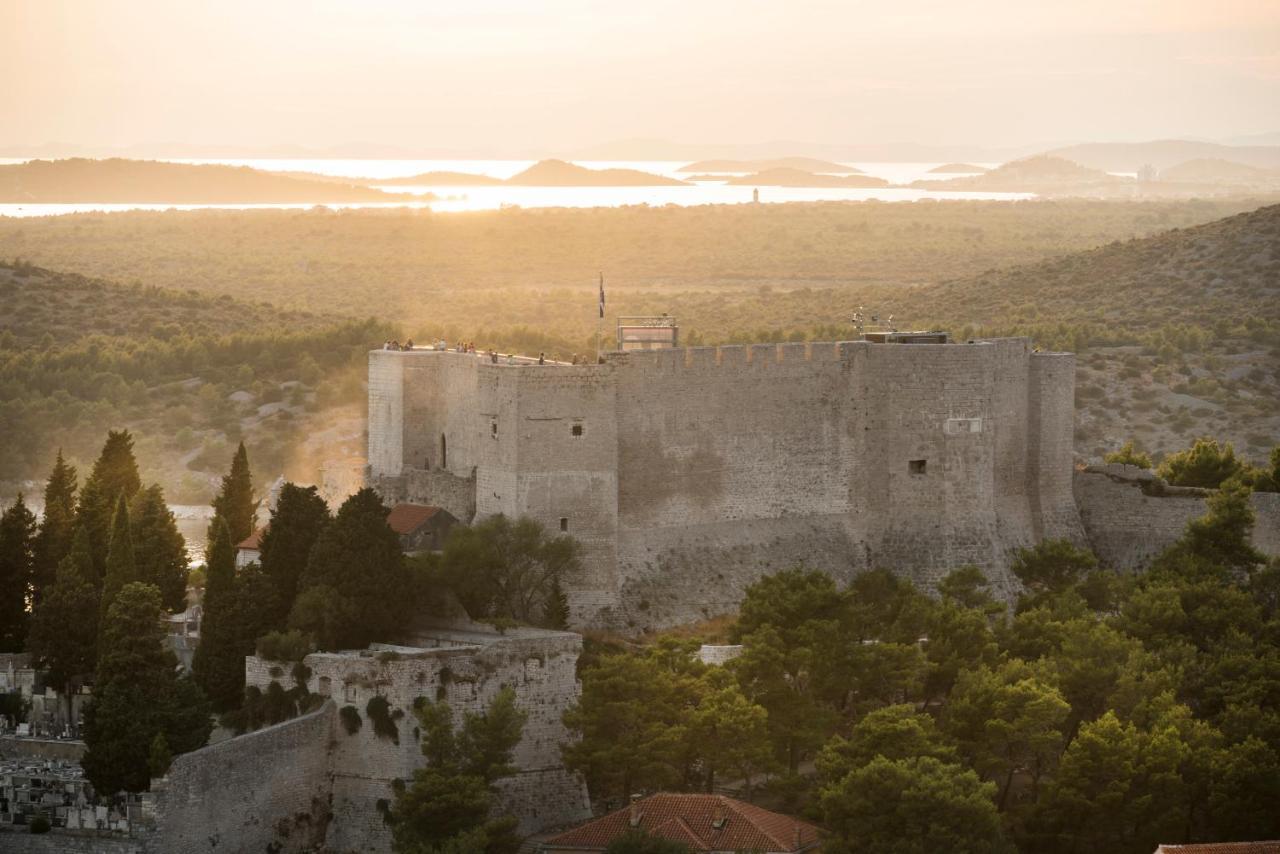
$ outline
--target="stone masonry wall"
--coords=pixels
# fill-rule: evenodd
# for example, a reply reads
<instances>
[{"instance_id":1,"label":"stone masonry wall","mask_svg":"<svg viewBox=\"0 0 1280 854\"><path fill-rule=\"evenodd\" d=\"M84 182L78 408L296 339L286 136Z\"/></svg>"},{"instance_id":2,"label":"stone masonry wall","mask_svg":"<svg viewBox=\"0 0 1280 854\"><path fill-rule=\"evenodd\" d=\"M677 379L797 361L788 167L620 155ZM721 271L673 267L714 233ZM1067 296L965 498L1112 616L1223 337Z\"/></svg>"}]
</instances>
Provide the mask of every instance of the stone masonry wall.
<instances>
[{"instance_id":1,"label":"stone masonry wall","mask_svg":"<svg viewBox=\"0 0 1280 854\"><path fill-rule=\"evenodd\" d=\"M1187 489L1186 494L1158 495L1144 492L1142 483L1156 481L1152 474L1131 466L1107 465L1091 467L1074 475L1074 493L1089 544L1102 564L1121 570L1133 571L1145 568L1154 557L1181 537L1188 522L1206 513L1205 496ZM1255 546L1269 556L1280 556L1280 493L1255 493L1250 497L1256 516L1252 539Z\"/></svg>"},{"instance_id":2,"label":"stone masonry wall","mask_svg":"<svg viewBox=\"0 0 1280 854\"><path fill-rule=\"evenodd\" d=\"M152 785L157 828L146 849L155 854L189 854L237 851L271 851L284 854L311 850L324 842L329 810L329 746L333 735L335 711L331 702L316 711L295 719L175 757L166 779Z\"/></svg>"},{"instance_id":3,"label":"stone masonry wall","mask_svg":"<svg viewBox=\"0 0 1280 854\"><path fill-rule=\"evenodd\" d=\"M117 836L110 836L94 833L56 829L44 834L32 834L24 828L0 830L0 852L7 854L144 854L143 842L139 839ZM157 853L159 849L147 849Z\"/></svg>"},{"instance_id":4,"label":"stone masonry wall","mask_svg":"<svg viewBox=\"0 0 1280 854\"><path fill-rule=\"evenodd\" d=\"M481 712L505 684L516 690L518 706L530 715L512 760L521 772L498 783L503 807L520 819L522 832L529 833L570 823L590 815L584 784L563 768L558 748L570 737L560 718L579 695L575 664L582 645L578 635L517 628L500 637L475 632L442 632L416 641L418 647L436 643L436 649L390 647L355 653L316 653L304 659L311 672L308 689L329 698L337 709L350 705L360 717L360 729L349 734L338 714L333 730L329 769L332 819L325 843L334 852L382 852L390 849L390 833L383 816L393 797L391 781L410 778L423 761L413 704L420 697L448 702L459 726L464 712ZM252 657L246 660L246 682L265 690L272 680L289 682L289 669ZM378 736L368 706L376 696L386 700L396 736Z\"/></svg>"}]
</instances>

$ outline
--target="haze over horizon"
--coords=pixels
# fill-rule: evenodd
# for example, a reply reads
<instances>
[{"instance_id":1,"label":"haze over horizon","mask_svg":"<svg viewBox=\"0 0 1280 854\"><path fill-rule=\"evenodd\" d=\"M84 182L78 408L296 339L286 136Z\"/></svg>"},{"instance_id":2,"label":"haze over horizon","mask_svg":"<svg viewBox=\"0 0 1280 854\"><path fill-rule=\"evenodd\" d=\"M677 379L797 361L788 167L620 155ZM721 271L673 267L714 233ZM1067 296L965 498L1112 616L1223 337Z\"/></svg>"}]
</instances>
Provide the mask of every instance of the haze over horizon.
<instances>
[{"instance_id":1,"label":"haze over horizon","mask_svg":"<svg viewBox=\"0 0 1280 854\"><path fill-rule=\"evenodd\" d=\"M920 1L787 4L708 2L694 6L662 0L639 7L557 0L534 11L510 0L481 0L463 9L407 2L380 3L372 9L338 2L253 4L234 0L214 6L172 6L159 0L122 0L93 4L5 0L0 9L0 110L23 118L0 133L0 155L131 152L140 155L185 151L351 151L351 156L528 157L628 150L616 140L672 140L692 154L738 146L776 153L766 140L794 140L813 149L902 142L958 151L1024 153L1073 142L1189 138L1276 143L1274 120L1280 101L1280 17L1266 1L1228 0L1210 7L1187 0L1043 5L987 0L961 7Z\"/></svg>"}]
</instances>

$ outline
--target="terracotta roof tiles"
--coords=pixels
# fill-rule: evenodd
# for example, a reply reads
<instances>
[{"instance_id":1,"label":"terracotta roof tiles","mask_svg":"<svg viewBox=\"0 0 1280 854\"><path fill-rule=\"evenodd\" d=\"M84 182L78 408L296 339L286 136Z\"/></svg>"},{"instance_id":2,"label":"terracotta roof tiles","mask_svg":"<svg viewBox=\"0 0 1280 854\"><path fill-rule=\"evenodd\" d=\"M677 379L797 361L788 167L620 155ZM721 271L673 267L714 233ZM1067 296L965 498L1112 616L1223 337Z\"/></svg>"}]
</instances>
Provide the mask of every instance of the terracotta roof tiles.
<instances>
[{"instance_id":1,"label":"terracotta roof tiles","mask_svg":"<svg viewBox=\"0 0 1280 854\"><path fill-rule=\"evenodd\" d=\"M387 523L397 534L406 535L414 531L440 511L440 507L414 504L397 504L392 509L387 518Z\"/></svg>"}]
</instances>

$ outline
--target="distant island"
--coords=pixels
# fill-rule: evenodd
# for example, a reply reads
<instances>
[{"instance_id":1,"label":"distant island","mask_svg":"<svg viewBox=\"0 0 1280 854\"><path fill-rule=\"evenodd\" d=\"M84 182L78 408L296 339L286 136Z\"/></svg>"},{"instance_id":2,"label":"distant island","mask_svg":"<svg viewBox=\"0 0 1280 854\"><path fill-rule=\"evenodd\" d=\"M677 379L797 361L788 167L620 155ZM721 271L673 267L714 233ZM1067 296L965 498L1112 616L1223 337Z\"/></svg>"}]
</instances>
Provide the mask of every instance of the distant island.
<instances>
[{"instance_id":1,"label":"distant island","mask_svg":"<svg viewBox=\"0 0 1280 854\"><path fill-rule=\"evenodd\" d=\"M730 178L726 183L730 185L811 188L882 188L890 186L889 182L879 178L863 175L854 175L842 176L838 175L816 174L794 168L773 168L753 174Z\"/></svg>"},{"instance_id":2,"label":"distant island","mask_svg":"<svg viewBox=\"0 0 1280 854\"><path fill-rule=\"evenodd\" d=\"M507 183L502 179L484 175L446 171L434 171L410 176L386 179L360 179L362 183L383 186L498 186Z\"/></svg>"},{"instance_id":3,"label":"distant island","mask_svg":"<svg viewBox=\"0 0 1280 854\"><path fill-rule=\"evenodd\" d=\"M958 173L977 174L985 173L990 171L988 168L972 164L958 163L946 163L928 170L932 174Z\"/></svg>"},{"instance_id":4,"label":"distant island","mask_svg":"<svg viewBox=\"0 0 1280 854\"><path fill-rule=\"evenodd\" d=\"M507 185L554 187L577 186L686 186L687 182L664 176L628 169L612 169L594 170L557 159L548 159L537 163L506 181Z\"/></svg>"},{"instance_id":5,"label":"distant island","mask_svg":"<svg viewBox=\"0 0 1280 854\"><path fill-rule=\"evenodd\" d=\"M1064 158L1041 155L1010 162L982 174L945 180L922 180L913 182L910 186L919 189L968 191L1088 194L1097 191L1108 191L1129 181L1098 170L1088 168Z\"/></svg>"},{"instance_id":6,"label":"distant island","mask_svg":"<svg viewBox=\"0 0 1280 854\"><path fill-rule=\"evenodd\" d=\"M861 170L855 167L830 161L806 157L784 157L778 158L755 160L714 159L698 161L686 165L675 171L682 173L759 173L777 169L788 169L806 172L844 175L851 174L861 174Z\"/></svg>"},{"instance_id":7,"label":"distant island","mask_svg":"<svg viewBox=\"0 0 1280 854\"><path fill-rule=\"evenodd\" d=\"M1132 143L1089 143L1070 146L1047 152L1050 156L1066 158L1088 167L1113 172L1136 172L1148 164L1161 171L1188 161L1217 159L1267 169L1280 169L1280 146L1274 145L1235 146L1195 140L1157 140Z\"/></svg>"},{"instance_id":8,"label":"distant island","mask_svg":"<svg viewBox=\"0 0 1280 854\"><path fill-rule=\"evenodd\" d=\"M1192 183L1247 187L1257 189L1280 189L1280 170L1266 169L1215 158L1191 160L1157 172L1157 180L1164 182Z\"/></svg>"},{"instance_id":9,"label":"distant island","mask_svg":"<svg viewBox=\"0 0 1280 854\"><path fill-rule=\"evenodd\" d=\"M421 200L421 196L387 193L364 186L278 175L247 167L183 164L158 161L76 158L61 160L36 160L21 164L0 166L0 203L107 203L210 204L391 202Z\"/></svg>"}]
</instances>

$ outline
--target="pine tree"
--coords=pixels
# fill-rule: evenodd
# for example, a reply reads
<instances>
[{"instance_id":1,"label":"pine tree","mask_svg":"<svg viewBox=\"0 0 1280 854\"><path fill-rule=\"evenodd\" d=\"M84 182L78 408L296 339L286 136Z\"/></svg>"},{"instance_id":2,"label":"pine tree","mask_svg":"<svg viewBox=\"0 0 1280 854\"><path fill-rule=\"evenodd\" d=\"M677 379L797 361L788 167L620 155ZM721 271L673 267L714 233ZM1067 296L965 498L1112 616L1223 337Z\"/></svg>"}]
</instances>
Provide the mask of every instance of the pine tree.
<instances>
[{"instance_id":1,"label":"pine tree","mask_svg":"<svg viewBox=\"0 0 1280 854\"><path fill-rule=\"evenodd\" d=\"M210 545L201 628L201 641L194 654L192 666L193 678L208 697L216 711L225 711L239 706L244 686L244 654L239 641L240 625L233 550L227 525L219 520L214 538Z\"/></svg>"},{"instance_id":2,"label":"pine tree","mask_svg":"<svg viewBox=\"0 0 1280 854\"><path fill-rule=\"evenodd\" d=\"M271 615L271 629L284 629L297 594L299 581L305 570L309 554L320 534L331 521L328 508L314 486L304 488L286 482L281 489L277 503L260 543L262 568L274 587L276 611Z\"/></svg>"},{"instance_id":3,"label":"pine tree","mask_svg":"<svg viewBox=\"0 0 1280 854\"><path fill-rule=\"evenodd\" d=\"M71 696L76 685L93 672L96 666L99 619L99 598L87 532L77 528L70 553L59 564L54 581L39 604L34 609L28 647L53 684L63 686L68 706L68 719L71 719Z\"/></svg>"},{"instance_id":4,"label":"pine tree","mask_svg":"<svg viewBox=\"0 0 1280 854\"><path fill-rule=\"evenodd\" d=\"M402 593L408 588L408 578L398 537L386 523L388 510L373 490L364 488L346 500L333 521L320 535L311 552L290 619L291 626L313 634L322 649L362 648L373 641L390 639L403 629L411 604Z\"/></svg>"},{"instance_id":5,"label":"pine tree","mask_svg":"<svg viewBox=\"0 0 1280 854\"><path fill-rule=\"evenodd\" d=\"M128 502L140 488L141 481L133 451L133 439L128 430L109 432L106 442L81 493L77 514L77 524L86 526L91 549L99 580L106 574L106 560L110 537L110 528L118 499L122 494Z\"/></svg>"},{"instance_id":6,"label":"pine tree","mask_svg":"<svg viewBox=\"0 0 1280 854\"><path fill-rule=\"evenodd\" d=\"M27 610L34 564L33 546L36 534L36 520L19 493L14 503L0 517L0 652L22 652L25 646L28 618Z\"/></svg>"},{"instance_id":7,"label":"pine tree","mask_svg":"<svg viewBox=\"0 0 1280 854\"><path fill-rule=\"evenodd\" d=\"M258 502L253 499L252 482L246 448L241 441L232 462L229 473L223 477L219 494L211 503L216 515L210 525L208 541L212 544L216 531L217 522L220 518L226 524L233 545L242 541L254 532Z\"/></svg>"},{"instance_id":8,"label":"pine tree","mask_svg":"<svg viewBox=\"0 0 1280 854\"><path fill-rule=\"evenodd\" d=\"M130 511L138 579L146 583L155 585L161 592L163 606L168 612L176 613L185 610L188 567L185 542L172 513L165 502L160 485L153 485L138 492L131 504Z\"/></svg>"},{"instance_id":9,"label":"pine tree","mask_svg":"<svg viewBox=\"0 0 1280 854\"><path fill-rule=\"evenodd\" d=\"M548 628L562 630L568 628L570 613L567 596L558 576L553 578L547 598L547 603L543 616L543 625Z\"/></svg>"},{"instance_id":10,"label":"pine tree","mask_svg":"<svg viewBox=\"0 0 1280 854\"><path fill-rule=\"evenodd\" d=\"M161 613L160 593L152 586L135 582L124 586L111 604L102 627L101 655L97 667L93 700L86 711L84 733L87 750L81 763L86 775L99 794L145 790L149 785L152 747L161 733L168 748L175 755L203 746L212 728L207 700L190 681L176 675L176 660L163 644L164 635L158 619Z\"/></svg>"},{"instance_id":11,"label":"pine tree","mask_svg":"<svg viewBox=\"0 0 1280 854\"><path fill-rule=\"evenodd\" d=\"M75 468L65 463L62 453L59 449L54 467L46 484L44 495L44 511L34 546L34 566L32 584L32 603L38 605L55 578L59 564L71 550L74 532L77 483L77 473Z\"/></svg>"},{"instance_id":12,"label":"pine tree","mask_svg":"<svg viewBox=\"0 0 1280 854\"><path fill-rule=\"evenodd\" d=\"M125 585L139 580L129 513L124 495L121 493L117 501L116 509L112 520L100 609L102 614L106 614L115 596Z\"/></svg>"}]
</instances>

